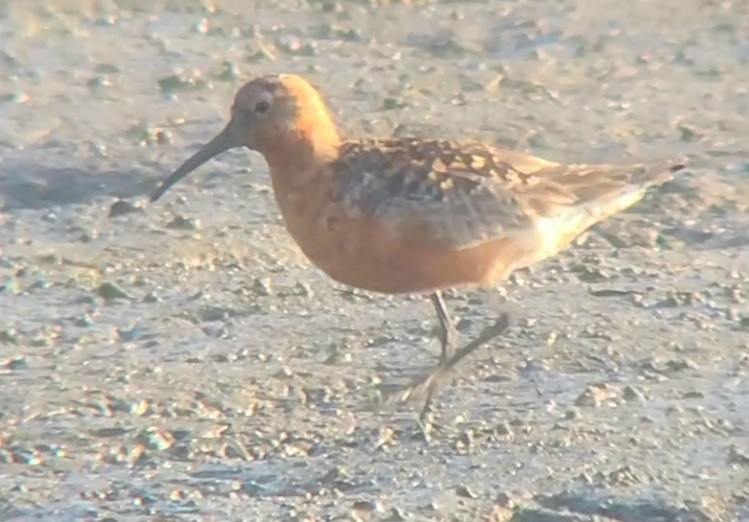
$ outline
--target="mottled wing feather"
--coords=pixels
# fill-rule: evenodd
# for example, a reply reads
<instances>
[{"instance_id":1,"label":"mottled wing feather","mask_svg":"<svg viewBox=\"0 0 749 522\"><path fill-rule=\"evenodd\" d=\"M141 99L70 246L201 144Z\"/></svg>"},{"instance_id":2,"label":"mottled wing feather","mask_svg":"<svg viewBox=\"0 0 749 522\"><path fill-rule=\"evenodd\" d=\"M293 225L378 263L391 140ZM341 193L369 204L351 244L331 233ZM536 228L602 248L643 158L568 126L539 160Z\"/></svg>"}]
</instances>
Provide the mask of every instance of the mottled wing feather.
<instances>
[{"instance_id":1,"label":"mottled wing feather","mask_svg":"<svg viewBox=\"0 0 749 522\"><path fill-rule=\"evenodd\" d=\"M665 182L683 165L667 164L621 166L605 165L562 165L512 151L502 151L480 143L459 143L450 141L409 139L398 139L348 142L343 146L340 157L333 165L336 191L334 195L352 212L374 217L397 232L404 224L423 223L432 240L444 243L456 248L466 248L488 240L502 237L534 228L550 244L540 247L539 256L550 255L591 225L639 200L647 187Z\"/></svg>"},{"instance_id":2,"label":"mottled wing feather","mask_svg":"<svg viewBox=\"0 0 749 522\"><path fill-rule=\"evenodd\" d=\"M512 161L501 161L493 148L479 143L460 143L438 140L394 139L350 142L344 144L340 158L333 166L337 190L335 197L342 200L346 208L374 217L397 231L403 223L426 223L432 240L463 248L505 234L509 231L528 227L531 221L512 189L513 185L522 184L530 172L556 164L518 153L510 153ZM521 164L523 171L515 166Z\"/></svg>"}]
</instances>

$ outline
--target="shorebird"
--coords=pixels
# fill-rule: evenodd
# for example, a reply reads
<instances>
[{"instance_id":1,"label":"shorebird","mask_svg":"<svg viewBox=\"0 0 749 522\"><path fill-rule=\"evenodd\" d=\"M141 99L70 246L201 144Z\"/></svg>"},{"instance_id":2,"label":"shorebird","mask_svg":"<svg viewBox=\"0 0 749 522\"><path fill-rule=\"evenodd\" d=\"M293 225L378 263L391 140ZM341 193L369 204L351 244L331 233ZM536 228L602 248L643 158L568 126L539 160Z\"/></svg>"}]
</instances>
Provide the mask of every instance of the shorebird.
<instances>
[{"instance_id":1,"label":"shorebird","mask_svg":"<svg viewBox=\"0 0 749 522\"><path fill-rule=\"evenodd\" d=\"M304 78L290 73L256 78L238 89L231 111L231 119L222 131L164 180L150 198L155 202L175 183L218 154L232 148L245 147L260 153L268 164L273 191L287 230L310 261L333 279L348 286L386 294L418 293L430 295L439 323L440 361L431 371L388 397L403 400L425 398L420 417L422 421L442 377L466 356L505 331L509 324L506 313L461 349L456 349L457 332L440 292L447 288L472 286L494 287L514 271L555 255L589 227L639 201L649 187L662 184L685 166L678 162L626 165L561 164L513 151L500 150L484 143L415 138L343 139L318 91Z\"/></svg>"}]
</instances>

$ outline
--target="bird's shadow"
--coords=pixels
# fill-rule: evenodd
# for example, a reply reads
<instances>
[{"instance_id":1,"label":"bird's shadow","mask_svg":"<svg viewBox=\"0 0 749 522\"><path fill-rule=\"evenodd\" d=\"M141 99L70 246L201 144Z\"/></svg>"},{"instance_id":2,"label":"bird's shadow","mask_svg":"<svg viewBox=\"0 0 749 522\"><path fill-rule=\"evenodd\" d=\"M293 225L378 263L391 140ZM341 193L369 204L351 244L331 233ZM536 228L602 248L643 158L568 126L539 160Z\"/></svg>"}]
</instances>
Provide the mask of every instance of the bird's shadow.
<instances>
[{"instance_id":1,"label":"bird's shadow","mask_svg":"<svg viewBox=\"0 0 749 522\"><path fill-rule=\"evenodd\" d=\"M157 182L152 175L136 170L116 170L98 171L72 167L52 167L32 162L0 163L0 210L7 212L26 209L33 210L41 210L54 207L88 203L98 198L109 197L124 199L139 197L153 190Z\"/></svg>"}]
</instances>

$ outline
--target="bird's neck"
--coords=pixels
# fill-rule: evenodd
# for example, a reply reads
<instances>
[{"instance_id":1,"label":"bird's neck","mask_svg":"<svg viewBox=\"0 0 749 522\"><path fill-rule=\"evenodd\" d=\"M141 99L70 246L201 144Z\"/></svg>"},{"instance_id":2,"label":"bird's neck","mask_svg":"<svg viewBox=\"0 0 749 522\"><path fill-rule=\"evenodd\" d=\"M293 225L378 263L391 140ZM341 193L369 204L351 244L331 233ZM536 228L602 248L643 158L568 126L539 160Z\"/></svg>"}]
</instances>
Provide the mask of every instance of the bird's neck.
<instances>
[{"instance_id":1,"label":"bird's neck","mask_svg":"<svg viewBox=\"0 0 749 522\"><path fill-rule=\"evenodd\" d=\"M325 135L294 132L280 137L275 146L262 151L269 167L274 196L283 216L286 228L313 260L316 246L308 244L316 237L314 227L320 223L319 214L327 208L323 203L328 196L331 170L329 166L338 156L341 143L337 133Z\"/></svg>"},{"instance_id":2,"label":"bird's neck","mask_svg":"<svg viewBox=\"0 0 749 522\"><path fill-rule=\"evenodd\" d=\"M334 125L321 126L319 121L313 126L298 125L292 131L281 133L269 139L269 143L265 143L261 150L269 166L274 186L288 190L298 189L310 183L322 172L326 170L325 166L336 159L339 153L341 140Z\"/></svg>"}]
</instances>

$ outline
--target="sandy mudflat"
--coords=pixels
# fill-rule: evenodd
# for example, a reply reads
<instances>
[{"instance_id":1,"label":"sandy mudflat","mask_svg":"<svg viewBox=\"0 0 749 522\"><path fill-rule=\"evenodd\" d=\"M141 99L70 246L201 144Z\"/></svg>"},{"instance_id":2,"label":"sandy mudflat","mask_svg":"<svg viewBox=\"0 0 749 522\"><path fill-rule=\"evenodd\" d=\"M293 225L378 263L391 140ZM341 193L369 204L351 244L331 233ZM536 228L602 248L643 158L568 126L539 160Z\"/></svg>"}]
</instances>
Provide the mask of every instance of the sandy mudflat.
<instances>
[{"instance_id":1,"label":"sandy mudflat","mask_svg":"<svg viewBox=\"0 0 749 522\"><path fill-rule=\"evenodd\" d=\"M0 520L306 520L749 521L749 2L682 0L611 2L602 0L430 1L418 6L342 0L218 1L5 1L0 9ZM692 168L635 208L599 226L577 247L508 281L501 292L452 292L447 298L465 336L474 335L501 310L512 310L517 321L509 334L467 360L437 401L431 442L427 447L415 425L413 408L376 411L369 407L379 385L402 382L433 364L438 352L431 306L424 298L387 297L352 291L333 283L306 262L281 225L261 157L244 151L228 153L192 175L156 205L112 220L106 216L118 197L137 204L161 179L223 126L235 89L255 74L304 73L324 91L343 127L355 135L426 135L476 138L561 161L613 161L689 156Z\"/></svg>"}]
</instances>

